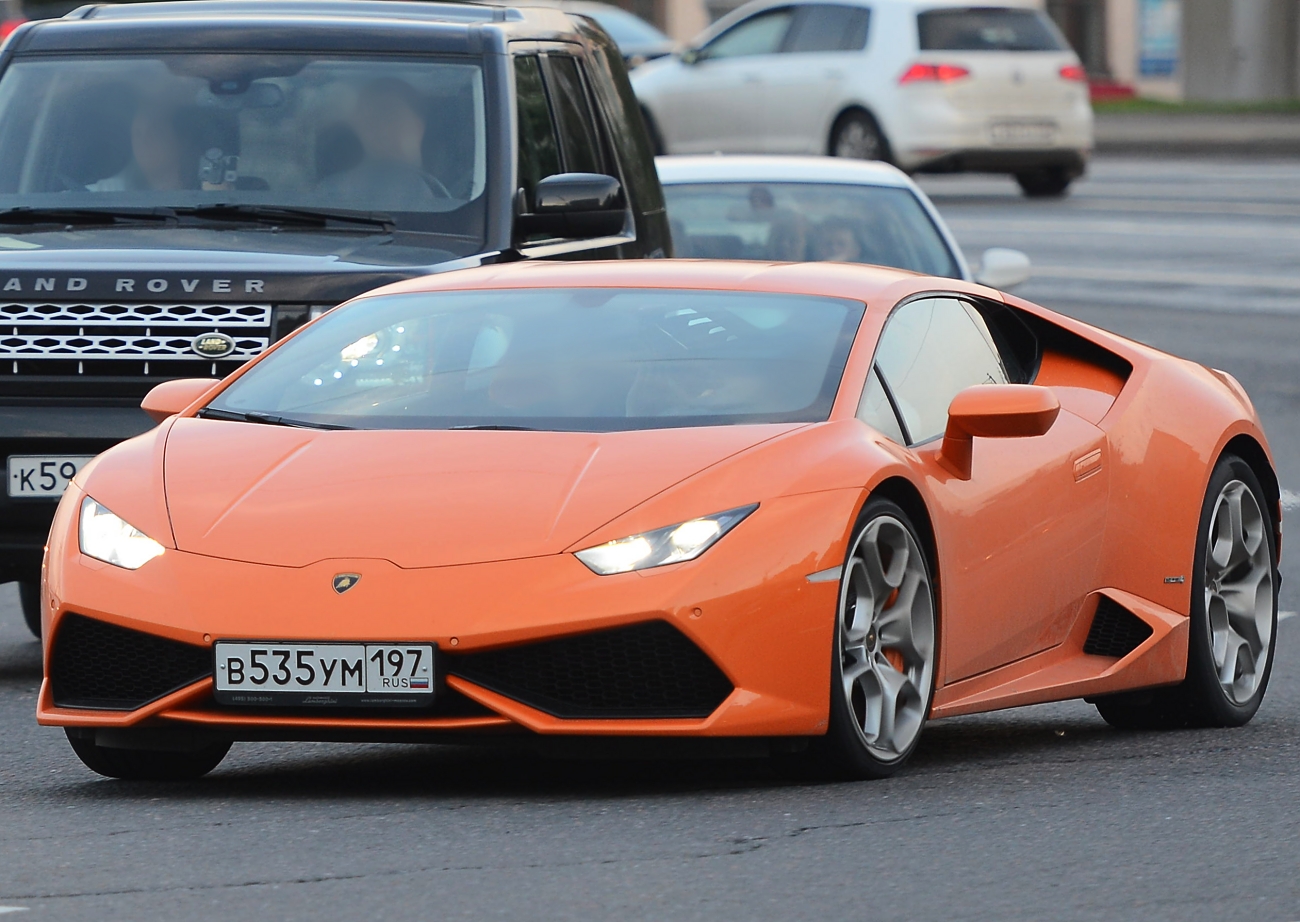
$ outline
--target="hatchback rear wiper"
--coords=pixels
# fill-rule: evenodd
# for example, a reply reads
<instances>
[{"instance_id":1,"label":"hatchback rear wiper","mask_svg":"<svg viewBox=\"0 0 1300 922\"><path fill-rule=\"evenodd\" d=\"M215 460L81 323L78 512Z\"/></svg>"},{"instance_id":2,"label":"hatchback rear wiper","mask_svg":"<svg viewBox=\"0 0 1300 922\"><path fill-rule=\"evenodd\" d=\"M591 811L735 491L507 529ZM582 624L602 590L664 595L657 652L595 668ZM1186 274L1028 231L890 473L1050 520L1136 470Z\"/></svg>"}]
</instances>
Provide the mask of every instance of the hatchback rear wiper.
<instances>
[{"instance_id":1,"label":"hatchback rear wiper","mask_svg":"<svg viewBox=\"0 0 1300 922\"><path fill-rule=\"evenodd\" d=\"M208 407L199 411L198 416L202 418L237 421L243 421L261 424L324 430L351 430L355 427L304 421L258 411L243 412L231 411Z\"/></svg>"},{"instance_id":2,"label":"hatchback rear wiper","mask_svg":"<svg viewBox=\"0 0 1300 922\"><path fill-rule=\"evenodd\" d=\"M390 234L396 227L393 217L385 213L344 209L312 208L253 204L217 203L219 204L178 207L172 210L176 216L218 221L247 222L270 225L326 228L332 224L348 224L374 228Z\"/></svg>"},{"instance_id":3,"label":"hatchback rear wiper","mask_svg":"<svg viewBox=\"0 0 1300 922\"><path fill-rule=\"evenodd\" d=\"M110 226L121 224L157 224L175 221L176 214L169 208L34 208L24 206L0 210L0 225L47 225Z\"/></svg>"}]
</instances>

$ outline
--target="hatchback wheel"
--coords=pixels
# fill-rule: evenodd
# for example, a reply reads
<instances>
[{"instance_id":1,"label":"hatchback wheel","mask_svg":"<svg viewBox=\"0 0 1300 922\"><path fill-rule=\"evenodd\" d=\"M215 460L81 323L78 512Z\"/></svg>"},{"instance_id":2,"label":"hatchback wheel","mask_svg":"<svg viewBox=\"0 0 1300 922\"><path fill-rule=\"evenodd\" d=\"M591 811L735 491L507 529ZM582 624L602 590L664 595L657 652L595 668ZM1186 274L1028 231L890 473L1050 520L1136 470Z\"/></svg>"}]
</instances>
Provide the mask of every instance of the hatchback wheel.
<instances>
[{"instance_id":1,"label":"hatchback wheel","mask_svg":"<svg viewBox=\"0 0 1300 922\"><path fill-rule=\"evenodd\" d=\"M1064 196L1074 178L1064 167L1044 167L1016 173L1015 178L1025 195L1032 198L1047 198Z\"/></svg>"},{"instance_id":2,"label":"hatchback wheel","mask_svg":"<svg viewBox=\"0 0 1300 922\"><path fill-rule=\"evenodd\" d=\"M108 777L126 780L159 781L174 781L191 780L202 776L216 768L231 748L231 742L210 743L193 749L175 750L115 748L97 745L93 738L74 731L68 731L68 739L75 753L88 768L97 773Z\"/></svg>"},{"instance_id":3,"label":"hatchback wheel","mask_svg":"<svg viewBox=\"0 0 1300 922\"><path fill-rule=\"evenodd\" d=\"M853 538L841 579L834 645L829 729L823 745L836 772L856 778L883 778L898 770L915 748L928 714L935 680L936 640L935 600L931 573L916 530L905 512L893 502L878 499L868 502Z\"/></svg>"},{"instance_id":4,"label":"hatchback wheel","mask_svg":"<svg viewBox=\"0 0 1300 922\"><path fill-rule=\"evenodd\" d=\"M1179 686L1107 696L1093 701L1105 721L1124 729L1181 727L1191 725L1222 727L1242 726L1254 716L1264 696L1273 661L1276 627L1278 574L1274 524L1259 481L1244 460L1228 454L1215 467L1203 502L1193 574L1187 676Z\"/></svg>"},{"instance_id":5,"label":"hatchback wheel","mask_svg":"<svg viewBox=\"0 0 1300 922\"><path fill-rule=\"evenodd\" d=\"M888 146L883 134L875 120L867 113L858 111L847 113L840 118L832 132L830 154L837 157L865 160L889 160Z\"/></svg>"}]
</instances>

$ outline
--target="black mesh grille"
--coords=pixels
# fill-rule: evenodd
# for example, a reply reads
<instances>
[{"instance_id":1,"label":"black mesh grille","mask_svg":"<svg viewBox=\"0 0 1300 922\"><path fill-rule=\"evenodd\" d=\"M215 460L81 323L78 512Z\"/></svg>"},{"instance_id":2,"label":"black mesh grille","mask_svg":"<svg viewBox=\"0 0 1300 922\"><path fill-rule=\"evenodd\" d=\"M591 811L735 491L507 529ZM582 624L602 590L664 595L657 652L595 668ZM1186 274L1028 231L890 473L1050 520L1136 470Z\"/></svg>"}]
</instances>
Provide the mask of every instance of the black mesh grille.
<instances>
[{"instance_id":1,"label":"black mesh grille","mask_svg":"<svg viewBox=\"0 0 1300 922\"><path fill-rule=\"evenodd\" d=\"M652 622L486 652L448 657L448 671L483 687L550 714L561 718L638 718L703 717L712 713L733 690L732 684L707 655L667 622Z\"/></svg>"},{"instance_id":2,"label":"black mesh grille","mask_svg":"<svg viewBox=\"0 0 1300 922\"><path fill-rule=\"evenodd\" d=\"M1121 658L1140 646L1153 632L1151 627L1133 614L1106 596L1102 595L1083 649L1084 654Z\"/></svg>"},{"instance_id":3,"label":"black mesh grille","mask_svg":"<svg viewBox=\"0 0 1300 922\"><path fill-rule=\"evenodd\" d=\"M212 666L211 653L207 648L183 643L109 624L70 613L63 618L54 637L50 668L53 699L57 706L131 710L210 675Z\"/></svg>"}]
</instances>

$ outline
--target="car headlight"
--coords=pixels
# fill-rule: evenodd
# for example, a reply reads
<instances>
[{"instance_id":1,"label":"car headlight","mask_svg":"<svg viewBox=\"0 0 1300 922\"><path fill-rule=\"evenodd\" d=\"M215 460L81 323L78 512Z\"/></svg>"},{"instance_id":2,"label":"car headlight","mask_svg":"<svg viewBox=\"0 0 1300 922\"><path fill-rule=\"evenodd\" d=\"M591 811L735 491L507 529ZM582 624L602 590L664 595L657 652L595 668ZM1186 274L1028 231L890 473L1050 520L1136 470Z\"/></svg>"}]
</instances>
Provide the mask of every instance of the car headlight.
<instances>
[{"instance_id":1,"label":"car headlight","mask_svg":"<svg viewBox=\"0 0 1300 922\"><path fill-rule=\"evenodd\" d=\"M150 560L164 553L164 547L87 496L81 504L80 515L79 542L81 553L110 564L132 570L138 569Z\"/></svg>"},{"instance_id":2,"label":"car headlight","mask_svg":"<svg viewBox=\"0 0 1300 922\"><path fill-rule=\"evenodd\" d=\"M752 504L620 539L576 552L575 556L594 572L600 575L608 575L646 569L694 559L702 554L741 521L758 508L758 504Z\"/></svg>"}]
</instances>

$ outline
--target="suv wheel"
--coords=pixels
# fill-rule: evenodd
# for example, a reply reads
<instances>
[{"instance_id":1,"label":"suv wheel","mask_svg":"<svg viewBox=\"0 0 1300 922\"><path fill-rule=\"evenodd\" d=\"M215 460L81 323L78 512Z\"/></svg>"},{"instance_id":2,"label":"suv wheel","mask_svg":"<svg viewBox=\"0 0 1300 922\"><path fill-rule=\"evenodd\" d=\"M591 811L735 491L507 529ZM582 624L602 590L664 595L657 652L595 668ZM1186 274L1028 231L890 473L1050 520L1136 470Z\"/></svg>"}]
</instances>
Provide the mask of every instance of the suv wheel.
<instances>
[{"instance_id":1,"label":"suv wheel","mask_svg":"<svg viewBox=\"0 0 1300 922\"><path fill-rule=\"evenodd\" d=\"M40 587L39 583L30 581L21 581L18 585L20 604L25 623L31 632L37 639L41 639L42 623L41 616Z\"/></svg>"}]
</instances>

